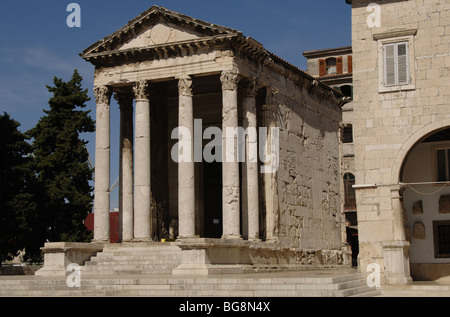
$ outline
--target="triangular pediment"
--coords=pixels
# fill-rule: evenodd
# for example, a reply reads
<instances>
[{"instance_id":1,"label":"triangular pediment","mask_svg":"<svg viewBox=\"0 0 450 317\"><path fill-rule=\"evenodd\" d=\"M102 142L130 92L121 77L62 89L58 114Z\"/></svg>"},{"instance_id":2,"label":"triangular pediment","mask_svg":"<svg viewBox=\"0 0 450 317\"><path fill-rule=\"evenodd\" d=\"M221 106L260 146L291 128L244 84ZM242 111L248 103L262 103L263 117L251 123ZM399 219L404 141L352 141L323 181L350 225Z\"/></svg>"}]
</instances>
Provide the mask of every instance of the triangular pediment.
<instances>
[{"instance_id":1,"label":"triangular pediment","mask_svg":"<svg viewBox=\"0 0 450 317\"><path fill-rule=\"evenodd\" d=\"M199 32L183 28L180 26L175 24L162 21L155 24L151 26L145 31L130 40L121 46L114 48L120 50L147 47L180 42L194 40L201 38L206 35Z\"/></svg>"},{"instance_id":2,"label":"triangular pediment","mask_svg":"<svg viewBox=\"0 0 450 317\"><path fill-rule=\"evenodd\" d=\"M197 40L203 38L209 38L217 36L242 34L241 32L225 27L192 18L158 6L154 6L132 20L124 27L94 44L84 51L81 55L85 58L91 55L114 51L130 50L155 46L167 45Z\"/></svg>"}]
</instances>

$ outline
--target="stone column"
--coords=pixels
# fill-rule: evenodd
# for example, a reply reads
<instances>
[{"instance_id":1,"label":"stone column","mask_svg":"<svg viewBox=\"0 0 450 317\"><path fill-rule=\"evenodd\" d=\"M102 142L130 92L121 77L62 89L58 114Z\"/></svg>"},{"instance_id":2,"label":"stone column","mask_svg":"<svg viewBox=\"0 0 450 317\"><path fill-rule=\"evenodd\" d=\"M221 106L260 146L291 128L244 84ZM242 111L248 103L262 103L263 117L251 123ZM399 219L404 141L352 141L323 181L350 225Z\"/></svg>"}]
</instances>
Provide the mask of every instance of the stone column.
<instances>
[{"instance_id":1,"label":"stone column","mask_svg":"<svg viewBox=\"0 0 450 317\"><path fill-rule=\"evenodd\" d=\"M271 173L266 173L263 175L264 179L264 191L266 211L266 241L278 241L278 200L277 185L275 175ZM275 99L276 91L269 88L268 91L267 104L263 106L263 116L264 126L268 128L267 133L266 151L270 154L272 136L271 128L276 127L276 114L277 108L275 105ZM264 163L269 165L270 163Z\"/></svg>"},{"instance_id":2,"label":"stone column","mask_svg":"<svg viewBox=\"0 0 450 317\"><path fill-rule=\"evenodd\" d=\"M101 243L110 243L110 153L110 99L112 94L109 88L105 86L96 86L94 90L97 105L96 110L96 139L95 162L95 190L94 230L94 242Z\"/></svg>"},{"instance_id":3,"label":"stone column","mask_svg":"<svg viewBox=\"0 0 450 317\"><path fill-rule=\"evenodd\" d=\"M133 96L126 94L120 94L116 93L115 98L118 101L120 109L120 133L119 166L119 237L121 242L128 242L133 240L133 211L134 207L133 192Z\"/></svg>"},{"instance_id":4,"label":"stone column","mask_svg":"<svg viewBox=\"0 0 450 317\"><path fill-rule=\"evenodd\" d=\"M134 241L151 241L151 154L150 131L150 106L148 92L148 83L145 81L140 81L135 84L134 90L136 102L135 111L135 169L134 192Z\"/></svg>"},{"instance_id":5,"label":"stone column","mask_svg":"<svg viewBox=\"0 0 450 317\"><path fill-rule=\"evenodd\" d=\"M406 241L405 230L405 223L402 200L402 193L404 189L400 185L396 185L391 187L391 200L393 212L393 240L398 241Z\"/></svg>"},{"instance_id":6,"label":"stone column","mask_svg":"<svg viewBox=\"0 0 450 317\"><path fill-rule=\"evenodd\" d=\"M231 72L222 72L221 77L223 96L222 123L223 141L222 139L223 147L222 155L223 161L223 236L224 239L240 239L240 196L239 175L238 146L238 141L234 132L238 125L238 74Z\"/></svg>"},{"instance_id":7,"label":"stone column","mask_svg":"<svg viewBox=\"0 0 450 317\"><path fill-rule=\"evenodd\" d=\"M179 139L184 146L183 151L187 151L190 147L190 155L183 155L184 159L180 159L178 165L178 204L179 226L179 239L195 237L195 190L194 137L194 123L193 104L192 79L189 75L179 79L178 89L179 87ZM183 130L189 134L183 133Z\"/></svg>"},{"instance_id":8,"label":"stone column","mask_svg":"<svg viewBox=\"0 0 450 317\"><path fill-rule=\"evenodd\" d=\"M242 174L243 180L243 187L242 191L243 203L243 209L246 208L248 229L247 230L248 240L259 240L259 211L258 162L257 120L256 111L256 90L253 84L245 93L243 103L244 113L243 128L247 130L245 142L246 161L244 165Z\"/></svg>"},{"instance_id":9,"label":"stone column","mask_svg":"<svg viewBox=\"0 0 450 317\"><path fill-rule=\"evenodd\" d=\"M382 243L383 253L383 259L385 280L387 284L408 284L412 282L410 275L409 250L410 245L405 236L403 212L403 208L401 200L401 192L402 190L400 186L393 186L391 190L392 210L394 219L392 219L393 233L393 241L385 241Z\"/></svg>"}]
</instances>

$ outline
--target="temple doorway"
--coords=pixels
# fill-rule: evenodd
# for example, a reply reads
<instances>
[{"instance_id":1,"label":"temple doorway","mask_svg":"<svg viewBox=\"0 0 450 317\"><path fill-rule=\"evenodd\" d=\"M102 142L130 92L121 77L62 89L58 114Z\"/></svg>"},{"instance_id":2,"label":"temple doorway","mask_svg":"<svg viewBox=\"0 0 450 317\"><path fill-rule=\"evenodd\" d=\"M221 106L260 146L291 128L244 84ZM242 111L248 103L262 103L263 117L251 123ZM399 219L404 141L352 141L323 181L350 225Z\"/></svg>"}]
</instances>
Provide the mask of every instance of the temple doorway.
<instances>
[{"instance_id":1,"label":"temple doorway","mask_svg":"<svg viewBox=\"0 0 450 317\"><path fill-rule=\"evenodd\" d=\"M206 238L221 238L223 230L222 217L222 162L213 162L209 163L207 162L203 162L204 188L204 234Z\"/></svg>"}]
</instances>

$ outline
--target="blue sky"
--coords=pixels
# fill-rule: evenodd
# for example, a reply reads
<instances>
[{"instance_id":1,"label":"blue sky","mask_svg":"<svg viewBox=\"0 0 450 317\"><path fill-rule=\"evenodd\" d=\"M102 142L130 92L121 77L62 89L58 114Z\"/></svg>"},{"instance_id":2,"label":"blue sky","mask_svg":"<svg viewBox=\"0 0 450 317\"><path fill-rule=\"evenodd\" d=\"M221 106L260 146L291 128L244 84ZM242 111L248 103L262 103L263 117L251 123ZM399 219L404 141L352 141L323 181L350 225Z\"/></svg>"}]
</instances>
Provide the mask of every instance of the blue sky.
<instances>
[{"instance_id":1,"label":"blue sky","mask_svg":"<svg viewBox=\"0 0 450 317\"><path fill-rule=\"evenodd\" d=\"M95 100L92 92L94 67L80 58L79 53L92 44L122 27L129 21L153 5L159 5L192 17L239 30L261 42L265 48L302 69L306 71L306 61L302 54L303 51L351 45L351 10L344 0L281 0L277 1L259 0L230 0L226 1L206 0L132 0L128 1L110 0L0 0L0 113L7 112L21 124L20 130L25 131L33 127L43 115L43 110L48 108L48 100L51 96L45 86L52 85L54 76L68 80L76 68L84 78L83 86L88 89L92 100L87 104L91 114L95 120ZM67 5L74 2L81 6L81 28L69 28L65 22L70 12L66 12ZM118 145L118 131L113 127L118 125L118 110L112 104L112 145ZM118 151L113 146L111 154L112 163L111 182L118 176ZM93 133L83 137L89 141L88 149L94 159L95 137ZM111 207L117 207L117 189L112 195Z\"/></svg>"}]
</instances>

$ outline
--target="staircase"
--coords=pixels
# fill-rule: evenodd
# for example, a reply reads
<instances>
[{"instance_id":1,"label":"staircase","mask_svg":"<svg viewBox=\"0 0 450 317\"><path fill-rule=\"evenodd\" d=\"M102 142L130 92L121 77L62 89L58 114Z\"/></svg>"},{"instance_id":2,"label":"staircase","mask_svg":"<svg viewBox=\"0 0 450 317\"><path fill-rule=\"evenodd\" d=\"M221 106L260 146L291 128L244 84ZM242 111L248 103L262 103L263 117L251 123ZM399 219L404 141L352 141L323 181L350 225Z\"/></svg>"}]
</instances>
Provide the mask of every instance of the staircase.
<instances>
[{"instance_id":1,"label":"staircase","mask_svg":"<svg viewBox=\"0 0 450 317\"><path fill-rule=\"evenodd\" d=\"M94 256L81 267L82 276L122 275L148 275L171 274L173 268L177 267L181 262L181 249L173 243L153 243L133 243L111 244L104 247L103 251Z\"/></svg>"},{"instance_id":2,"label":"staircase","mask_svg":"<svg viewBox=\"0 0 450 317\"><path fill-rule=\"evenodd\" d=\"M27 297L37 296L54 297L157 297L256 297L337 297L360 296L375 296L381 294L376 290L372 289L367 286L363 277L358 274L350 274L323 276L325 272L310 272L310 276L303 277L301 272L291 272L287 273L262 273L197 277L191 276L180 277L169 275L151 275L145 276L121 275L81 276L81 286L72 288L68 287L64 278L19 277L7 279L0 277L0 296Z\"/></svg>"},{"instance_id":3,"label":"staircase","mask_svg":"<svg viewBox=\"0 0 450 317\"><path fill-rule=\"evenodd\" d=\"M345 269L309 270L282 272L264 272L256 273L249 268L243 274L226 274L203 276L171 275L172 269L181 264L181 249L174 243L125 243L107 245L103 250L80 267L80 287L69 287L66 277L15 276L0 276L0 296L6 297L11 296L15 297L19 296L30 297L34 296L57 297L106 297L110 296L131 297L143 296L148 297L198 297L202 296L215 297L325 297L368 296L380 295L380 291L367 287L365 275L359 274L354 270Z\"/></svg>"}]
</instances>

